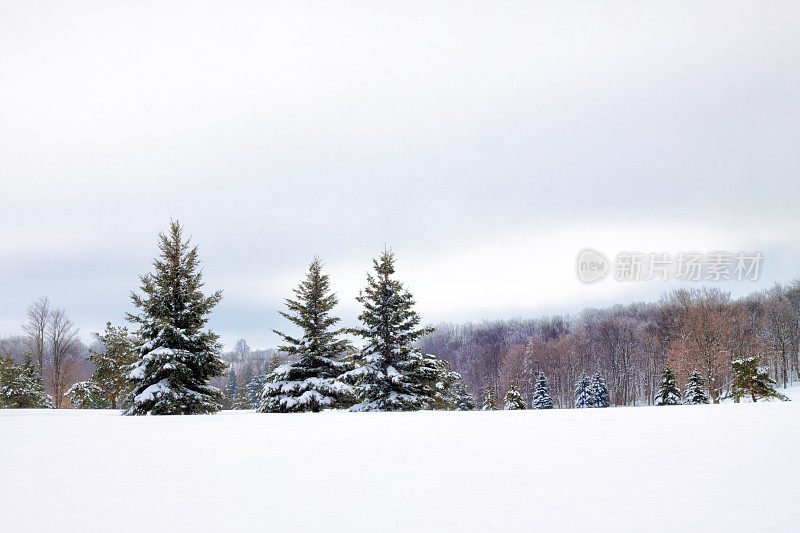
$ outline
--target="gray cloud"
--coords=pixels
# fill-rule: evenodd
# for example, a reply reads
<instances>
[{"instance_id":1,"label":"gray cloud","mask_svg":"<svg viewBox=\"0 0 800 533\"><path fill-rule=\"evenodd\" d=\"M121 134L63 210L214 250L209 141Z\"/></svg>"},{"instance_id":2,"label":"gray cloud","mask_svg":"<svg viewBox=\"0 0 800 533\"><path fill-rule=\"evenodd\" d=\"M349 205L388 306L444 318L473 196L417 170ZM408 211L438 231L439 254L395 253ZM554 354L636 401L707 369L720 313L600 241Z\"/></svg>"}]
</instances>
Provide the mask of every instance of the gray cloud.
<instances>
[{"instance_id":1,"label":"gray cloud","mask_svg":"<svg viewBox=\"0 0 800 533\"><path fill-rule=\"evenodd\" d=\"M526 274L514 261L546 261L569 265L578 249L603 238L596 228L608 228L610 249L704 246L770 250L776 267L765 272L764 284L793 277L800 184L796 146L800 145L800 42L797 4L701 3L683 6L621 3L575 6L468 3L349 4L243 3L233 7L194 4L191 10L165 5L126 7L99 2L76 5L0 5L0 180L0 239L3 243L0 319L2 333L16 332L27 304L42 293L65 306L86 331L122 317L138 275L148 270L157 232L173 217L181 219L200 245L210 288L224 288L227 295L212 323L228 342L245 335L256 345L274 342L267 329L281 324L274 313L315 252L341 277L344 316L355 317L353 298L371 257L387 243L397 249L409 283L432 321L546 312L636 297L655 297L664 288L647 284L602 295L578 291L573 278L542 270L547 279L527 277L518 291L504 285ZM479 297L470 300L455 293L469 288L448 280L477 284ZM561 245L549 238L568 228ZM429 273L449 279L439 284Z\"/></svg>"}]
</instances>

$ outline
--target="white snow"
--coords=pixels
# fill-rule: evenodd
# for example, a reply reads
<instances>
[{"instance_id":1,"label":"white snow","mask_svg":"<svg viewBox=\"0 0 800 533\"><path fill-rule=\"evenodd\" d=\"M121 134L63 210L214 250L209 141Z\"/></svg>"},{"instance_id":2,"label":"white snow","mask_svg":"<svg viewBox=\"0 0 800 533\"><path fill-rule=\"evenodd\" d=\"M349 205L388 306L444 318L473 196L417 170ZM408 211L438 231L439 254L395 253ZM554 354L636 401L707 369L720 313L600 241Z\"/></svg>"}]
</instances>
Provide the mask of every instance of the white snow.
<instances>
[{"instance_id":1,"label":"white snow","mask_svg":"<svg viewBox=\"0 0 800 533\"><path fill-rule=\"evenodd\" d=\"M123 417L111 411L0 410L0 522L3 531L116 531L532 531L797 531L800 526L800 401L712 405L533 411L382 413L258 414L251 411L231 411L211 416L177 417Z\"/></svg>"},{"instance_id":2,"label":"white snow","mask_svg":"<svg viewBox=\"0 0 800 533\"><path fill-rule=\"evenodd\" d=\"M134 398L134 402L138 404L164 395L170 392L170 387L167 379L163 379L158 382L149 386L141 393Z\"/></svg>"}]
</instances>

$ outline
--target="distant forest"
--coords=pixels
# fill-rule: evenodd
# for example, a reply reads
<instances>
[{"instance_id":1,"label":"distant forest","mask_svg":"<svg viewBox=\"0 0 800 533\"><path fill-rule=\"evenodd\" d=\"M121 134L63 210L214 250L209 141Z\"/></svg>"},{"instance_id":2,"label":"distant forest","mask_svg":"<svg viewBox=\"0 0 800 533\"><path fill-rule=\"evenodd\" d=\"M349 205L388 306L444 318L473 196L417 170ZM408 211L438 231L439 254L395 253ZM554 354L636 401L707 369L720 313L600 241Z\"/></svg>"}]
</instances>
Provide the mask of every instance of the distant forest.
<instances>
[{"instance_id":1,"label":"distant forest","mask_svg":"<svg viewBox=\"0 0 800 533\"><path fill-rule=\"evenodd\" d=\"M690 373L697 369L702 375L714 403L731 393L733 359L756 356L781 388L800 380L800 279L737 299L716 288L674 289L655 303L636 303L601 309L587 309L576 316L558 315L535 319L502 320L462 324L441 323L419 342L422 350L445 360L462 376L463 382L478 406L483 404L487 382L501 399L515 381L527 405L531 404L536 375L542 370L548 378L554 407L573 408L575 382L582 371L602 373L608 386L612 405L652 405L664 363L669 362L677 377L679 387L683 388ZM58 406L68 406L62 392L92 374L93 366L86 356L106 350L97 339L88 347L78 340L77 330L61 309L52 309L44 297L29 308L25 334L0 338L0 358L22 361L25 353L36 353L46 389ZM253 377L268 372L290 359L272 349L252 350L242 338L233 349L222 354L241 383L248 384ZM212 384L224 390L229 387L230 372L212 379Z\"/></svg>"},{"instance_id":2,"label":"distant forest","mask_svg":"<svg viewBox=\"0 0 800 533\"><path fill-rule=\"evenodd\" d=\"M530 406L537 373L542 370L547 376L554 405L561 408L572 408L575 382L582 371L589 373L600 371L607 381L613 405L652 405L663 365L668 361L682 388L692 370L698 370L705 379L711 400L715 403L730 393L732 379L731 362L736 359L757 356L780 387L785 387L800 379L798 356L800 348L800 283L800 279L733 300L728 293L715 288L676 289L654 303L636 303L601 309L588 309L575 316L557 315L539 319L492 321L462 324L439 324L433 332L421 340L422 350L446 360L460 373L468 390L481 406L487 383L503 397L512 381L518 383L526 403Z\"/></svg>"}]
</instances>

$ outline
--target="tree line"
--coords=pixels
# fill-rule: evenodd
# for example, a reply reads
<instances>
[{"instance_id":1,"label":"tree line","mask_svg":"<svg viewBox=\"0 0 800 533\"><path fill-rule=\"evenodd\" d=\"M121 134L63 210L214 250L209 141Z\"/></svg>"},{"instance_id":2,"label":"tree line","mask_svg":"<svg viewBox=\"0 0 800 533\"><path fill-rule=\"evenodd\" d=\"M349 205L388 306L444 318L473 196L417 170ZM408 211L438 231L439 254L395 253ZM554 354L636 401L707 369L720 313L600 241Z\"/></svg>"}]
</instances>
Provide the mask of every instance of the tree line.
<instances>
[{"instance_id":1,"label":"tree line","mask_svg":"<svg viewBox=\"0 0 800 533\"><path fill-rule=\"evenodd\" d=\"M540 319L484 322L479 324L441 324L421 340L422 350L448 361L461 375L469 392L481 400L485 399L487 381L500 395L508 390L513 381L528 404L532 401L537 377L540 371L549 377L554 405L563 409L574 404L574 385L583 371L599 371L607 380L612 405L655 405L664 368L667 364L674 372L679 386L685 386L695 371L701 377L711 402L716 403L726 398L741 399L736 393L737 365L761 369L766 377L785 388L800 379L798 356L800 349L800 279L737 299L716 288L677 289L665 295L657 302L615 306L604 309L588 309L576 316L558 315Z\"/></svg>"},{"instance_id":2,"label":"tree line","mask_svg":"<svg viewBox=\"0 0 800 533\"><path fill-rule=\"evenodd\" d=\"M800 343L800 281L735 300L718 289L675 290L656 303L586 310L577 317L557 316L535 320L423 327L412 294L395 277L395 255L386 249L373 262L373 268L356 300L362 305L358 328L339 328L335 310L338 303L320 259L315 257L281 314L300 334L275 331L284 342L278 349L254 354L242 339L225 362L217 335L206 327L209 314L222 298L221 291L205 295L197 248L183 237L180 223L172 221L169 231L158 235L159 253L152 272L140 277L140 292L131 293L136 312L125 316L136 330L108 325L84 356L93 370L88 379L74 382L75 361L81 360L77 330L62 309L51 309L46 297L29 307L25 339L0 342L0 401L6 407L72 406L86 408L123 408L126 414L190 414L215 412L224 407L272 412L318 411L333 408L367 411L434 409L496 409L501 396L504 409L586 408L623 405L719 402L723 398L783 398L771 386L781 380L784 388L798 378L798 347ZM24 357L8 355L10 345L19 353L19 343L26 348Z\"/></svg>"}]
</instances>

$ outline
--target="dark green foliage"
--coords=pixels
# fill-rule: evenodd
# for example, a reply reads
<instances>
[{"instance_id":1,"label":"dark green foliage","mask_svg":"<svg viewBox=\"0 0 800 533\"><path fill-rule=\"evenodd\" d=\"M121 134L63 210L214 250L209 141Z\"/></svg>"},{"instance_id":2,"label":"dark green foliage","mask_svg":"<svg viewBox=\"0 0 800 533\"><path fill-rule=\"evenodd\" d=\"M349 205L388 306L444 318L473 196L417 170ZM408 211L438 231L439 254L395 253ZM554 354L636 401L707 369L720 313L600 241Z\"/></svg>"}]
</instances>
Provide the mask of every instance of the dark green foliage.
<instances>
[{"instance_id":1,"label":"dark green foliage","mask_svg":"<svg viewBox=\"0 0 800 533\"><path fill-rule=\"evenodd\" d=\"M705 391L705 381L697 370L694 370L688 379L686 389L684 395L684 403L688 405L709 404L709 399Z\"/></svg>"},{"instance_id":2,"label":"dark green foliage","mask_svg":"<svg viewBox=\"0 0 800 533\"><path fill-rule=\"evenodd\" d=\"M130 391L131 386L127 378L128 368L137 360L136 339L131 336L126 327L113 327L109 321L106 326L105 333L95 335L104 344L104 350L100 352L91 351L88 358L94 365L95 369L89 381L96 385L106 399L106 402L92 400L88 389L79 394L90 398L87 404L99 406L94 408L107 404L108 408L117 409Z\"/></svg>"},{"instance_id":3,"label":"dark green foliage","mask_svg":"<svg viewBox=\"0 0 800 533\"><path fill-rule=\"evenodd\" d=\"M504 410L525 410L527 407L516 383L514 382L510 382L509 389L506 394L504 400Z\"/></svg>"},{"instance_id":4,"label":"dark green foliage","mask_svg":"<svg viewBox=\"0 0 800 533\"><path fill-rule=\"evenodd\" d=\"M594 397L592 389L592 384L590 379L587 375L585 371L582 371L579 377L575 384L575 393L574 408L590 408L594 406Z\"/></svg>"},{"instance_id":5,"label":"dark green foliage","mask_svg":"<svg viewBox=\"0 0 800 533\"><path fill-rule=\"evenodd\" d=\"M52 400L44 393L42 379L39 373L38 366L33 360L31 356L27 355L23 363L19 365L8 359L0 360L0 406L7 408L46 408L50 406Z\"/></svg>"},{"instance_id":6,"label":"dark green foliage","mask_svg":"<svg viewBox=\"0 0 800 533\"><path fill-rule=\"evenodd\" d=\"M208 384L210 379L223 373L227 365L218 357L219 348L218 336L205 328L209 314L222 298L220 290L206 297L201 290L203 285L197 250L182 238L182 228L178 222L172 221L169 233L159 235L160 257L153 261L154 272L140 277L142 295L132 293L133 304L141 311L138 315L128 314L128 320L139 325L138 336L141 342L137 347L139 359L132 366L128 376L134 387L129 396L132 406L124 413L131 415L160 414L200 414L217 412L221 407L222 392Z\"/></svg>"},{"instance_id":7,"label":"dark green foliage","mask_svg":"<svg viewBox=\"0 0 800 533\"><path fill-rule=\"evenodd\" d=\"M662 370L662 375L657 394L655 398L655 404L660 406L675 405L679 405L681 402L681 393L677 386L675 376L670 366L667 363Z\"/></svg>"},{"instance_id":8,"label":"dark green foliage","mask_svg":"<svg viewBox=\"0 0 800 533\"><path fill-rule=\"evenodd\" d=\"M366 341L366 345L355 357L356 368L346 373L343 377L353 384L359 403L350 408L354 411L394 411L423 409L431 407L431 375L433 371L432 362L415 346L415 342L433 329L419 327L422 318L413 310L414 302L412 295L394 277L394 254L385 250L373 264L375 275L368 274L366 287L357 299L365 307L359 318L364 327L349 330Z\"/></svg>"},{"instance_id":9,"label":"dark green foliage","mask_svg":"<svg viewBox=\"0 0 800 533\"><path fill-rule=\"evenodd\" d=\"M448 362L438 358L433 355L423 353L421 358L419 367L417 371L421 385L420 395L423 409L452 410L456 408L456 398L454 386L461 381L461 375L453 370Z\"/></svg>"},{"instance_id":10,"label":"dark green foliage","mask_svg":"<svg viewBox=\"0 0 800 533\"><path fill-rule=\"evenodd\" d=\"M548 382L544 373L540 371L538 374L533 396L532 409L552 409L553 407L552 400L549 394L549 387Z\"/></svg>"},{"instance_id":11,"label":"dark green foliage","mask_svg":"<svg viewBox=\"0 0 800 533\"><path fill-rule=\"evenodd\" d=\"M464 385L463 381L459 379L453 384L453 396L455 400L455 409L461 411L470 411L475 410L476 406L473 396L469 393Z\"/></svg>"},{"instance_id":12,"label":"dark green foliage","mask_svg":"<svg viewBox=\"0 0 800 533\"><path fill-rule=\"evenodd\" d=\"M600 408L610 407L610 397L608 388L602 376L598 370L592 378L591 390L592 398L592 403L591 407Z\"/></svg>"},{"instance_id":13,"label":"dark green foliage","mask_svg":"<svg viewBox=\"0 0 800 533\"><path fill-rule=\"evenodd\" d=\"M737 401L743 397L749 396L754 403L761 399L768 399L772 398L784 401L788 401L787 397L779 393L774 389L775 381L770 378L766 370L760 367L760 362L758 356L753 356L732 361L733 378L732 391L732 397Z\"/></svg>"},{"instance_id":14,"label":"dark green foliage","mask_svg":"<svg viewBox=\"0 0 800 533\"><path fill-rule=\"evenodd\" d=\"M274 368L266 378L258 410L262 412L281 412L318 411L322 409L345 406L352 395L351 388L337 378L348 368L341 360L349 346L347 341L340 338L341 330L332 328L340 319L329 314L338 302L336 295L330 292L330 284L328 276L322 273L322 262L316 257L312 262L305 278L294 291L296 299L285 299L288 312L279 313L299 328L303 334L298 338L276 331L286 343L279 349L296 361Z\"/></svg>"},{"instance_id":15,"label":"dark green foliage","mask_svg":"<svg viewBox=\"0 0 800 533\"><path fill-rule=\"evenodd\" d=\"M112 407L109 399L103 390L98 384L91 380L74 383L70 388L65 395L73 407L77 409L108 409Z\"/></svg>"}]
</instances>

